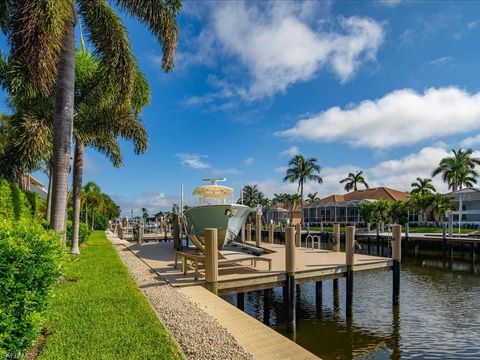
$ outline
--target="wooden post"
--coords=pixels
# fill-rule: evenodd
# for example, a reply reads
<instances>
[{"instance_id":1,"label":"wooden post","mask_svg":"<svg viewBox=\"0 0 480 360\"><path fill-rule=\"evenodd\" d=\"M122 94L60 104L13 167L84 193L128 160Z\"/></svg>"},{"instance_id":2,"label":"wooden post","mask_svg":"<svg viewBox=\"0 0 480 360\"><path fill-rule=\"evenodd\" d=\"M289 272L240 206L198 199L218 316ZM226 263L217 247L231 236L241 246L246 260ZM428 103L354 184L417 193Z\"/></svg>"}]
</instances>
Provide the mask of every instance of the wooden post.
<instances>
[{"instance_id":1,"label":"wooden post","mask_svg":"<svg viewBox=\"0 0 480 360\"><path fill-rule=\"evenodd\" d=\"M246 240L247 242L251 242L252 240L252 225L251 223L247 223L246 228Z\"/></svg>"},{"instance_id":2,"label":"wooden post","mask_svg":"<svg viewBox=\"0 0 480 360\"><path fill-rule=\"evenodd\" d=\"M256 226L255 230L256 246L260 248L262 230L261 213L258 211L257 210L256 217Z\"/></svg>"},{"instance_id":3,"label":"wooden post","mask_svg":"<svg viewBox=\"0 0 480 360\"><path fill-rule=\"evenodd\" d=\"M393 295L392 299L393 305L399 305L400 285L400 273L401 251L401 225L393 225L392 230L392 247L393 269Z\"/></svg>"},{"instance_id":4,"label":"wooden post","mask_svg":"<svg viewBox=\"0 0 480 360\"><path fill-rule=\"evenodd\" d=\"M296 314L295 305L296 297L295 274L295 231L294 227L287 227L285 230L285 239L286 247L285 251L286 261L286 289L287 313L287 331L294 333L296 329Z\"/></svg>"},{"instance_id":5,"label":"wooden post","mask_svg":"<svg viewBox=\"0 0 480 360\"><path fill-rule=\"evenodd\" d=\"M356 226L346 226L346 236L345 247L347 271L346 276L346 317L353 317L353 275L354 253L355 227Z\"/></svg>"},{"instance_id":6,"label":"wooden post","mask_svg":"<svg viewBox=\"0 0 480 360\"><path fill-rule=\"evenodd\" d=\"M275 243L274 242L274 225L275 224L271 223L269 225L268 242L271 244Z\"/></svg>"},{"instance_id":7,"label":"wooden post","mask_svg":"<svg viewBox=\"0 0 480 360\"><path fill-rule=\"evenodd\" d=\"M264 304L263 305L263 322L268 326L270 325L270 321L271 301L271 296L272 290L270 289L264 289L263 292L263 300Z\"/></svg>"},{"instance_id":8,"label":"wooden post","mask_svg":"<svg viewBox=\"0 0 480 360\"><path fill-rule=\"evenodd\" d=\"M322 313L323 292L322 285L322 281L317 281L315 284L316 302L316 306L317 318L320 318Z\"/></svg>"},{"instance_id":9,"label":"wooden post","mask_svg":"<svg viewBox=\"0 0 480 360\"><path fill-rule=\"evenodd\" d=\"M295 226L295 245L296 247L300 247L301 245L301 234L302 228L300 223L297 223Z\"/></svg>"},{"instance_id":10,"label":"wooden post","mask_svg":"<svg viewBox=\"0 0 480 360\"><path fill-rule=\"evenodd\" d=\"M340 251L340 238L341 240L340 233L340 224L333 224L333 236L335 240L336 238L336 242L333 246L333 251L338 252Z\"/></svg>"},{"instance_id":11,"label":"wooden post","mask_svg":"<svg viewBox=\"0 0 480 360\"><path fill-rule=\"evenodd\" d=\"M138 243L141 244L143 243L144 233L144 226L142 223L140 226L139 224L138 231Z\"/></svg>"},{"instance_id":12,"label":"wooden post","mask_svg":"<svg viewBox=\"0 0 480 360\"><path fill-rule=\"evenodd\" d=\"M180 248L180 229L179 216L178 214L174 214L173 217L173 235L174 245L174 249L179 250Z\"/></svg>"},{"instance_id":13,"label":"wooden post","mask_svg":"<svg viewBox=\"0 0 480 360\"><path fill-rule=\"evenodd\" d=\"M243 311L244 310L245 300L245 293L241 292L240 292L236 294L237 309L238 308Z\"/></svg>"},{"instance_id":14,"label":"wooden post","mask_svg":"<svg viewBox=\"0 0 480 360\"><path fill-rule=\"evenodd\" d=\"M118 227L118 237L123 240L124 236L123 227L121 224Z\"/></svg>"},{"instance_id":15,"label":"wooden post","mask_svg":"<svg viewBox=\"0 0 480 360\"><path fill-rule=\"evenodd\" d=\"M204 231L205 259L205 272L206 288L212 292L217 295L218 293L218 244L217 229L213 228L206 228Z\"/></svg>"},{"instance_id":16,"label":"wooden post","mask_svg":"<svg viewBox=\"0 0 480 360\"><path fill-rule=\"evenodd\" d=\"M245 244L245 223L243 223L241 229L241 240L242 244Z\"/></svg>"}]
</instances>

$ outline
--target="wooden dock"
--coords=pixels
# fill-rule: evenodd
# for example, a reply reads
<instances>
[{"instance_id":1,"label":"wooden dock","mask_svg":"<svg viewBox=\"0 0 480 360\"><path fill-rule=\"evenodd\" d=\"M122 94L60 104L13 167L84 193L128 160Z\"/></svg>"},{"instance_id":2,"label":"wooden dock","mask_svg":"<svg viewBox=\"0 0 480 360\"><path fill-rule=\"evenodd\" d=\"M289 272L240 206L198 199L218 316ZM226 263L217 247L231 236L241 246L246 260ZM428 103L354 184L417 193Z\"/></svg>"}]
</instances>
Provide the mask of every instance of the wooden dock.
<instances>
[{"instance_id":1,"label":"wooden dock","mask_svg":"<svg viewBox=\"0 0 480 360\"><path fill-rule=\"evenodd\" d=\"M261 247L270 252L261 256L272 259L272 268L269 272L267 263L258 262L256 267L251 266L249 261L239 264L219 267L218 278L218 288L219 294L226 294L258 290L284 286L286 279L285 245L279 244L261 243ZM183 275L180 264L175 270L173 242L159 242L157 243L128 243L129 249L137 255L160 275L173 285L179 287L205 284L205 274L204 269L200 269L200 280L194 280L194 269L189 270L187 275ZM312 282L345 277L347 270L346 256L344 252L336 252L325 250L315 250L299 247L295 249L296 263L295 275L297 283ZM358 272L376 270L390 270L393 264L392 258L355 254L353 271Z\"/></svg>"},{"instance_id":2,"label":"wooden dock","mask_svg":"<svg viewBox=\"0 0 480 360\"><path fill-rule=\"evenodd\" d=\"M272 329L207 290L202 286L189 286L178 289L184 294L193 302L218 321L237 341L240 344L257 359L273 360L306 359L319 359L316 356Z\"/></svg>"}]
</instances>

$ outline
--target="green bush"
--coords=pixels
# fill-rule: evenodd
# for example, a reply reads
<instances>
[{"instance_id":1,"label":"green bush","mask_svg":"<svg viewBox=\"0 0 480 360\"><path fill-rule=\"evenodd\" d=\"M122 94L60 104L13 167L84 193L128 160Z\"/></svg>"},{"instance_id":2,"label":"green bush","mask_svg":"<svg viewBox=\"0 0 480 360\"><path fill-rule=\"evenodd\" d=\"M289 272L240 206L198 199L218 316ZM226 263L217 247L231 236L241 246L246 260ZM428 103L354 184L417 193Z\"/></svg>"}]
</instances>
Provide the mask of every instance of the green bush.
<instances>
[{"instance_id":1,"label":"green bush","mask_svg":"<svg viewBox=\"0 0 480 360\"><path fill-rule=\"evenodd\" d=\"M9 182L3 179L0 179L0 219L14 219L14 212L11 193L11 188Z\"/></svg>"},{"instance_id":2,"label":"green bush","mask_svg":"<svg viewBox=\"0 0 480 360\"><path fill-rule=\"evenodd\" d=\"M105 231L108 227L109 223L108 220L105 215L95 212L94 225L94 230L100 230Z\"/></svg>"},{"instance_id":3,"label":"green bush","mask_svg":"<svg viewBox=\"0 0 480 360\"><path fill-rule=\"evenodd\" d=\"M50 290L60 275L64 249L58 236L52 231L45 230L39 223L23 221L17 222L1 220L0 225L0 358L13 358L21 356L27 348L35 342L42 326L42 314L47 304L47 298Z\"/></svg>"},{"instance_id":4,"label":"green bush","mask_svg":"<svg viewBox=\"0 0 480 360\"><path fill-rule=\"evenodd\" d=\"M25 219L30 220L41 220L45 212L45 201L39 198L37 194L22 190L14 184L0 178L0 219L15 220Z\"/></svg>"},{"instance_id":5,"label":"green bush","mask_svg":"<svg viewBox=\"0 0 480 360\"><path fill-rule=\"evenodd\" d=\"M80 222L79 227L79 245L85 242L92 232L89 227L84 223ZM68 246L71 246L73 234L72 233L73 230L72 221L68 220L67 223L67 232L66 241Z\"/></svg>"}]
</instances>

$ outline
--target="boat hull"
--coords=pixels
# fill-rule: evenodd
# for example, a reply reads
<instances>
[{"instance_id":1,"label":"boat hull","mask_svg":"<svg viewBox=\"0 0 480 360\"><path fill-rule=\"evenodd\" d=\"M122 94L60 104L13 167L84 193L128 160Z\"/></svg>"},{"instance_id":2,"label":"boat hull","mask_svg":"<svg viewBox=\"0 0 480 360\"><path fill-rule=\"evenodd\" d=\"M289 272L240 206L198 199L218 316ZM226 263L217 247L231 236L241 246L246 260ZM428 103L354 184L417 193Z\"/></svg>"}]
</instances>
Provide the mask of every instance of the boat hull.
<instances>
[{"instance_id":1,"label":"boat hull","mask_svg":"<svg viewBox=\"0 0 480 360\"><path fill-rule=\"evenodd\" d=\"M253 210L248 206L237 204L217 204L215 205L200 205L187 209L184 213L186 229L188 234L192 234L203 239L204 231L205 228L216 228L218 231L218 248L221 249L225 244L234 240L238 235L247 217Z\"/></svg>"}]
</instances>

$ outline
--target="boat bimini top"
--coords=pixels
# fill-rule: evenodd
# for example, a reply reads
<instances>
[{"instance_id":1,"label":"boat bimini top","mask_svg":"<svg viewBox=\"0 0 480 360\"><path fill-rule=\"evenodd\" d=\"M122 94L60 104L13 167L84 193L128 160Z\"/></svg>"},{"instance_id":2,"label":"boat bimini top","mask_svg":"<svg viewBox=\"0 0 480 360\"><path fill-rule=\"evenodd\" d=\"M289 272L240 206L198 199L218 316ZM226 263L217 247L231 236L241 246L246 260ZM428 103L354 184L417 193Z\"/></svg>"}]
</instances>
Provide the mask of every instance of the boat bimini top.
<instances>
[{"instance_id":1,"label":"boat bimini top","mask_svg":"<svg viewBox=\"0 0 480 360\"><path fill-rule=\"evenodd\" d=\"M200 186L195 189L192 194L199 196L200 205L204 205L207 204L208 200L214 200L218 204L226 204L226 198L232 195L234 191L232 188L224 186L218 185L216 184L220 181L226 181L226 178L213 178L211 179L203 179L202 181L211 183L210 185L206 185Z\"/></svg>"}]
</instances>

